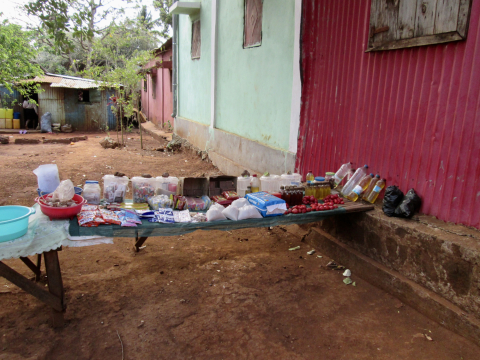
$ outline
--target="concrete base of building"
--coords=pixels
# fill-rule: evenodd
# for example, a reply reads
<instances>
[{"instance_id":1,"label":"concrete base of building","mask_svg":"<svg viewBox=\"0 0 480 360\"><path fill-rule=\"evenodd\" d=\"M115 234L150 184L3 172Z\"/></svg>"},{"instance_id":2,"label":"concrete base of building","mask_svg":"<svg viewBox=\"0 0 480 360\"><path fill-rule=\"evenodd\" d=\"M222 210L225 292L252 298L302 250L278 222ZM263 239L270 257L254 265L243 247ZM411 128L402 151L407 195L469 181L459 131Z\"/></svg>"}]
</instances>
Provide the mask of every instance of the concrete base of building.
<instances>
[{"instance_id":1,"label":"concrete base of building","mask_svg":"<svg viewBox=\"0 0 480 360\"><path fill-rule=\"evenodd\" d=\"M353 274L383 289L447 328L480 344L480 285L478 268L480 263L480 244L476 238L480 233L476 230L444 223L431 217L419 216L414 220L387 218L379 208L370 212L345 215L324 220L311 229L305 240L321 252L352 270Z\"/></svg>"},{"instance_id":2,"label":"concrete base of building","mask_svg":"<svg viewBox=\"0 0 480 360\"><path fill-rule=\"evenodd\" d=\"M289 171L293 172L295 164L295 154L268 146L259 143L234 134L217 129L211 129L210 127L185 118L177 117L175 120L175 134L183 138L196 147L207 152L209 157L213 164L219 168L223 173L230 175L239 176L246 169L252 172L261 174L267 171L273 174L281 174Z\"/></svg>"}]
</instances>

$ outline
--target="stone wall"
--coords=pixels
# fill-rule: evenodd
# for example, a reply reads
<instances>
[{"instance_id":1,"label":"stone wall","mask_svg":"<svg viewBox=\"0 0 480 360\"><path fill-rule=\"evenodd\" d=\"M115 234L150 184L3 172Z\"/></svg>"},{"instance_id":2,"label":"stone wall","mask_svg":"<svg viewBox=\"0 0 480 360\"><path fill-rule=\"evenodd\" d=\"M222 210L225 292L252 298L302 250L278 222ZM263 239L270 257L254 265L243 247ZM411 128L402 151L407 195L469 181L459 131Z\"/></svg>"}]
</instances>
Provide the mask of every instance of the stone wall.
<instances>
[{"instance_id":1,"label":"stone wall","mask_svg":"<svg viewBox=\"0 0 480 360\"><path fill-rule=\"evenodd\" d=\"M386 217L379 208L367 213L358 213L327 219L320 223L320 227L336 239L389 268L398 272L413 281L431 290L459 307L466 312L480 319L480 232L465 227L448 224L431 217L419 216L411 220Z\"/></svg>"}]
</instances>

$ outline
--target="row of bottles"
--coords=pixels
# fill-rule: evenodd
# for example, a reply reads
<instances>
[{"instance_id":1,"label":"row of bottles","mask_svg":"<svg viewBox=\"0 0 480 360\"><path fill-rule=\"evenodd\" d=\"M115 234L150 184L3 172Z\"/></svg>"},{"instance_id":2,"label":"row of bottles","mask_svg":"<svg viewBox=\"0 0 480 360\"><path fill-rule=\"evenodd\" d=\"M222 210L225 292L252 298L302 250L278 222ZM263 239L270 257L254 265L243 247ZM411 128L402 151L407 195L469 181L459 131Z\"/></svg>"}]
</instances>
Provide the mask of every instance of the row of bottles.
<instances>
[{"instance_id":1,"label":"row of bottles","mask_svg":"<svg viewBox=\"0 0 480 360\"><path fill-rule=\"evenodd\" d=\"M331 194L331 189L329 185L323 184L308 183L306 188L305 191L305 196L313 196L318 200L322 200L327 196Z\"/></svg>"},{"instance_id":2,"label":"row of bottles","mask_svg":"<svg viewBox=\"0 0 480 360\"><path fill-rule=\"evenodd\" d=\"M341 194L351 201L356 201L360 198L369 202L374 203L382 189L385 187L386 179L380 179L379 175L368 174L368 165L358 168L355 172L352 166L352 162L349 162L342 165L338 171L333 176L335 189L347 176L347 181L341 190Z\"/></svg>"},{"instance_id":3,"label":"row of bottles","mask_svg":"<svg viewBox=\"0 0 480 360\"><path fill-rule=\"evenodd\" d=\"M281 199L285 200L285 202L291 206L300 205L302 204L303 196L305 190L303 187L289 186L281 186L280 195L281 193Z\"/></svg>"}]
</instances>

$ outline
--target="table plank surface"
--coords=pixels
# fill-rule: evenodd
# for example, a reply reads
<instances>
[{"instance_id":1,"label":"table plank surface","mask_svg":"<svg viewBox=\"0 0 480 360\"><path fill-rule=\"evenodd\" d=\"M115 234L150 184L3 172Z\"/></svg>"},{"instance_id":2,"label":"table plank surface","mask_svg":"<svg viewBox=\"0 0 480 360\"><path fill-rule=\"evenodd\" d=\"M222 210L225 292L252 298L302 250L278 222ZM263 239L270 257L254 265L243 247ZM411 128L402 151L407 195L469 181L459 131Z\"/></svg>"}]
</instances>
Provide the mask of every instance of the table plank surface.
<instances>
[{"instance_id":1,"label":"table plank surface","mask_svg":"<svg viewBox=\"0 0 480 360\"><path fill-rule=\"evenodd\" d=\"M293 214L269 217L258 219L251 219L236 221L226 220L198 223L178 223L172 224L152 223L147 220L142 220L142 224L135 227L122 227L119 225L101 225L97 227L79 227L76 217L70 221L69 232L71 236L94 236L92 235L111 237L133 237L170 236L186 234L198 230L217 230L226 231L245 228L264 227L283 225L303 224L317 222L327 218L352 212L367 211L373 209L373 205L365 205L358 203L347 202L345 205L333 210L326 211L312 212L304 214Z\"/></svg>"}]
</instances>

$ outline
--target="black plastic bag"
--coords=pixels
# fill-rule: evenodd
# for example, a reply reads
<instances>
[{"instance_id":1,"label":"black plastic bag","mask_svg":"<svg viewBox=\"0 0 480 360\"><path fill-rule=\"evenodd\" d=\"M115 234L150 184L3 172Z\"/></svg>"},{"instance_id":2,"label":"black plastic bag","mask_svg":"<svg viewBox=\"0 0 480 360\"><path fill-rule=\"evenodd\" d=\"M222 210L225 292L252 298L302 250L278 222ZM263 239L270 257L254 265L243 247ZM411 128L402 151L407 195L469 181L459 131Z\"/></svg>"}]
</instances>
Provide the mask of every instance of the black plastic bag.
<instances>
[{"instance_id":1,"label":"black plastic bag","mask_svg":"<svg viewBox=\"0 0 480 360\"><path fill-rule=\"evenodd\" d=\"M52 126L51 128L52 121L52 117L50 112L46 112L41 118L41 132L44 133L51 133L52 131Z\"/></svg>"},{"instance_id":2,"label":"black plastic bag","mask_svg":"<svg viewBox=\"0 0 480 360\"><path fill-rule=\"evenodd\" d=\"M400 204L403 199L404 195L402 191L397 187L393 185L387 187L384 197L383 202L383 211L386 215L390 217L394 216L395 212L395 210L399 204Z\"/></svg>"},{"instance_id":3,"label":"black plastic bag","mask_svg":"<svg viewBox=\"0 0 480 360\"><path fill-rule=\"evenodd\" d=\"M395 210L395 214L394 216L398 217L407 218L411 218L414 214L416 212L420 209L421 205L421 201L420 197L416 193L413 188L408 191L403 200L397 207Z\"/></svg>"}]
</instances>

